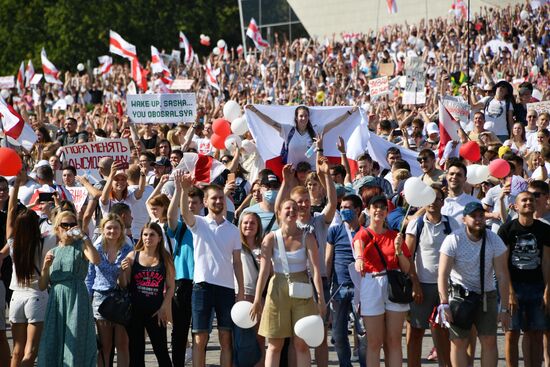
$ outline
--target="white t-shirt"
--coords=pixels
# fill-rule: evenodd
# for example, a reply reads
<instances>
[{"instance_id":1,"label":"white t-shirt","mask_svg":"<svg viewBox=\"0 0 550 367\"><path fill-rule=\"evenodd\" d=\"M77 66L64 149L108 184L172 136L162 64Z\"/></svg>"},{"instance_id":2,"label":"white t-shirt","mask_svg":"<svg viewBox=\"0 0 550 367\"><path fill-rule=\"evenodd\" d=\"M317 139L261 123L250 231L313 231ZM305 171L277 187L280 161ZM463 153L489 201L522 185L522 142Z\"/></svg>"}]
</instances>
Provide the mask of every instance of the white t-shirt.
<instances>
[{"instance_id":1,"label":"white t-shirt","mask_svg":"<svg viewBox=\"0 0 550 367\"><path fill-rule=\"evenodd\" d=\"M219 226L215 220L209 217L205 217L195 216L195 222L194 226L189 228L193 235L194 257L195 265L193 278L195 283L205 282L227 288L234 289L234 275L232 257L235 250L241 250L242 247L240 239L239 229L234 225L225 219Z\"/></svg>"},{"instance_id":2,"label":"white t-shirt","mask_svg":"<svg viewBox=\"0 0 550 367\"><path fill-rule=\"evenodd\" d=\"M489 189L486 194L481 203L491 208L491 213L500 212L500 197L502 190L501 185L497 185ZM498 230L502 224L501 220L490 219L486 223L491 226L491 231L498 234ZM506 195L504 201L506 207L508 207L515 202L515 196L510 195Z\"/></svg>"},{"instance_id":3,"label":"white t-shirt","mask_svg":"<svg viewBox=\"0 0 550 367\"><path fill-rule=\"evenodd\" d=\"M467 235L464 226L450 235L443 241L440 252L454 259L454 264L450 274L451 281L455 284L459 284L467 289L478 293L481 292L480 263L480 256L482 240L475 242L471 241ZM486 231L485 261L484 288L485 292L496 290L493 274L494 270L493 263L494 258L498 257L506 252L507 248L500 237L496 234L490 231Z\"/></svg>"},{"instance_id":4,"label":"white t-shirt","mask_svg":"<svg viewBox=\"0 0 550 367\"><path fill-rule=\"evenodd\" d=\"M506 101L499 101L495 98L493 98L488 105L484 110L485 118L486 121L484 127L498 136L500 135L509 136L507 125L506 104L509 103L508 110L513 112L513 108L512 104ZM487 98L480 100L485 103Z\"/></svg>"},{"instance_id":5,"label":"white t-shirt","mask_svg":"<svg viewBox=\"0 0 550 367\"><path fill-rule=\"evenodd\" d=\"M154 190L153 186L145 186L143 195L140 200L135 199L134 193L139 186L137 185L129 185L128 189L132 194L133 200L130 202L125 202L130 206L132 213L133 220L132 221L131 233L133 238L139 239L143 226L150 221L148 210L147 211L146 202Z\"/></svg>"},{"instance_id":6,"label":"white t-shirt","mask_svg":"<svg viewBox=\"0 0 550 367\"><path fill-rule=\"evenodd\" d=\"M41 187L38 183L33 180L29 178L25 184L20 186L19 189L18 194L18 198L21 202L22 204L27 205L30 203L30 200L33 195L35 191Z\"/></svg>"},{"instance_id":7,"label":"white t-shirt","mask_svg":"<svg viewBox=\"0 0 550 367\"><path fill-rule=\"evenodd\" d=\"M244 293L245 295L254 296L255 294L256 286L259 273L259 264L260 262L259 257L260 249L255 249L251 253L247 251L243 248L241 251L241 259L243 271L243 279ZM235 292L238 293L238 285L235 277L234 282ZM253 255L256 259L256 263L254 262Z\"/></svg>"},{"instance_id":8,"label":"white t-shirt","mask_svg":"<svg viewBox=\"0 0 550 367\"><path fill-rule=\"evenodd\" d=\"M304 134L300 134L296 128L294 133L288 144L288 154L287 163L291 164L295 167L300 162L304 161L310 163L310 164L314 170L316 166L316 154L315 151L309 159L305 154L308 149L313 143L313 141L307 131L304 132ZM286 141L291 130L294 127L290 125L282 125L281 133L281 137ZM314 125L313 127L317 135L318 133L318 128Z\"/></svg>"},{"instance_id":9,"label":"white t-shirt","mask_svg":"<svg viewBox=\"0 0 550 367\"><path fill-rule=\"evenodd\" d=\"M463 193L457 197L447 197L444 202L444 204L441 210L441 214L446 215L455 219L458 223L462 223L463 213L462 213L465 206L470 202L481 202L473 196Z\"/></svg>"}]
</instances>

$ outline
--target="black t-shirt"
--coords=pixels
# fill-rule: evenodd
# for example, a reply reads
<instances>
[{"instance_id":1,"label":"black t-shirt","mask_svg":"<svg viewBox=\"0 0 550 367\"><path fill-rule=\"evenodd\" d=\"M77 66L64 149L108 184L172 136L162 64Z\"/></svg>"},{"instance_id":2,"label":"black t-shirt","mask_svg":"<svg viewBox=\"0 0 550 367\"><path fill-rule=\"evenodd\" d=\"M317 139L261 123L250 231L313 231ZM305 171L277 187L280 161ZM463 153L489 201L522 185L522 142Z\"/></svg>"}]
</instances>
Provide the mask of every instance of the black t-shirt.
<instances>
[{"instance_id":1,"label":"black t-shirt","mask_svg":"<svg viewBox=\"0 0 550 367\"><path fill-rule=\"evenodd\" d=\"M512 281L539 284L544 282L542 270L542 262L544 246L550 246L550 239L547 237L550 232L550 226L538 220L534 220L533 224L528 227L522 226L519 222L517 218L501 226L498 233L507 246L509 251L508 264Z\"/></svg>"}]
</instances>

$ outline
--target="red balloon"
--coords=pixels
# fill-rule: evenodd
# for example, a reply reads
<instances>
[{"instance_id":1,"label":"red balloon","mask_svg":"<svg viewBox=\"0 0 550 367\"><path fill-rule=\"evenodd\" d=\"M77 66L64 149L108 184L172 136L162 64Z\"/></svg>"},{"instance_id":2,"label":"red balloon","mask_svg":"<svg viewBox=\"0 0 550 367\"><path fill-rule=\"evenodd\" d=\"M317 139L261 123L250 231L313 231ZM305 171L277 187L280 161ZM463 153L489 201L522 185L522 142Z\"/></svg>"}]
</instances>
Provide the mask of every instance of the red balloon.
<instances>
[{"instance_id":1,"label":"red balloon","mask_svg":"<svg viewBox=\"0 0 550 367\"><path fill-rule=\"evenodd\" d=\"M220 136L226 137L232 134L231 130L231 126L229 121L225 119L220 118L215 120L214 121L212 125L212 129L214 133Z\"/></svg>"},{"instance_id":2,"label":"red balloon","mask_svg":"<svg viewBox=\"0 0 550 367\"><path fill-rule=\"evenodd\" d=\"M16 151L10 148L0 147L0 176L15 176L21 171L22 167L22 162L20 157Z\"/></svg>"},{"instance_id":3,"label":"red balloon","mask_svg":"<svg viewBox=\"0 0 550 367\"><path fill-rule=\"evenodd\" d=\"M221 136L215 133L211 135L211 144L216 148L221 150L225 149L225 144L226 136Z\"/></svg>"},{"instance_id":4,"label":"red balloon","mask_svg":"<svg viewBox=\"0 0 550 367\"><path fill-rule=\"evenodd\" d=\"M507 176L510 172L511 168L509 163L506 160L502 159L496 159L492 161L491 161L489 165L489 171L491 175L492 176L496 178L503 178Z\"/></svg>"},{"instance_id":5,"label":"red balloon","mask_svg":"<svg viewBox=\"0 0 550 367\"><path fill-rule=\"evenodd\" d=\"M473 141L469 141L461 146L459 150L459 155L465 159L471 162L478 162L481 158L480 147L477 142Z\"/></svg>"}]
</instances>

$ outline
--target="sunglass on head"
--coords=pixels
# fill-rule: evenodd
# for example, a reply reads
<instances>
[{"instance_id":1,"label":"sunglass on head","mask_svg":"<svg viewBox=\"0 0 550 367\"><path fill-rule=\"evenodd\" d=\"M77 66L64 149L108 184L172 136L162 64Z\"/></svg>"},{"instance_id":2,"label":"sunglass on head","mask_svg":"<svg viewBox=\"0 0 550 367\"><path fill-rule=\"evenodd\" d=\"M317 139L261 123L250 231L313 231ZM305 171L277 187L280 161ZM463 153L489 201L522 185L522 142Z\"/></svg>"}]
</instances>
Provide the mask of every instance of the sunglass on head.
<instances>
[{"instance_id":1,"label":"sunglass on head","mask_svg":"<svg viewBox=\"0 0 550 367\"><path fill-rule=\"evenodd\" d=\"M73 222L69 223L60 223L59 226L64 229L69 229L74 227L78 224L76 222Z\"/></svg>"}]
</instances>

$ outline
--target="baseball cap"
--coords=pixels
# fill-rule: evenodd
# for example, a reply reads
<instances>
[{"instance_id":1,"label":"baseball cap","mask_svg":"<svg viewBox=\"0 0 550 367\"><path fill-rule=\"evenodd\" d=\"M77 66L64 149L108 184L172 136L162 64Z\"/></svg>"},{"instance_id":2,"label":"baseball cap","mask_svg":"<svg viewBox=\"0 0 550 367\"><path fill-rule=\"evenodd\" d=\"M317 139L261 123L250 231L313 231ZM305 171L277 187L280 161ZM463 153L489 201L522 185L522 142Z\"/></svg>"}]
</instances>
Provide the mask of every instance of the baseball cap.
<instances>
[{"instance_id":1,"label":"baseball cap","mask_svg":"<svg viewBox=\"0 0 550 367\"><path fill-rule=\"evenodd\" d=\"M171 165L169 159L163 156L162 157L158 157L155 162L155 165L158 166L165 166L167 167Z\"/></svg>"},{"instance_id":2,"label":"baseball cap","mask_svg":"<svg viewBox=\"0 0 550 367\"><path fill-rule=\"evenodd\" d=\"M439 129L436 123L432 122L428 124L426 130L427 130L427 134L430 135L435 133L439 134Z\"/></svg>"},{"instance_id":3,"label":"baseball cap","mask_svg":"<svg viewBox=\"0 0 550 367\"><path fill-rule=\"evenodd\" d=\"M479 210L484 211L484 209L481 203L477 202L471 202L467 204L466 205L463 210L463 216L465 216L470 215Z\"/></svg>"},{"instance_id":4,"label":"baseball cap","mask_svg":"<svg viewBox=\"0 0 550 367\"><path fill-rule=\"evenodd\" d=\"M385 195L376 195L370 199L368 205L369 207L374 204L379 202L384 203L384 204L387 208L387 199Z\"/></svg>"},{"instance_id":5,"label":"baseball cap","mask_svg":"<svg viewBox=\"0 0 550 367\"><path fill-rule=\"evenodd\" d=\"M260 185L264 186L273 187L279 187L280 183L279 179L275 174L271 172L272 173L266 173L261 177L260 181Z\"/></svg>"}]
</instances>

